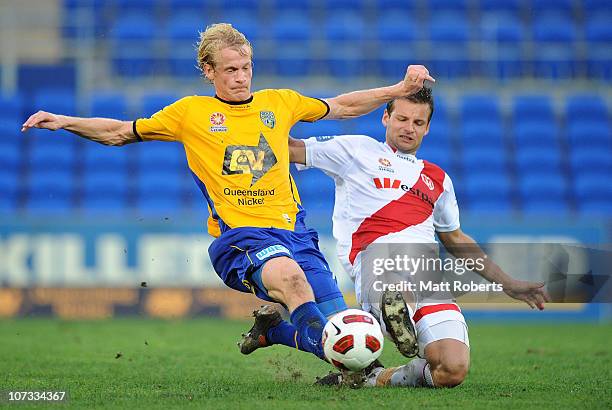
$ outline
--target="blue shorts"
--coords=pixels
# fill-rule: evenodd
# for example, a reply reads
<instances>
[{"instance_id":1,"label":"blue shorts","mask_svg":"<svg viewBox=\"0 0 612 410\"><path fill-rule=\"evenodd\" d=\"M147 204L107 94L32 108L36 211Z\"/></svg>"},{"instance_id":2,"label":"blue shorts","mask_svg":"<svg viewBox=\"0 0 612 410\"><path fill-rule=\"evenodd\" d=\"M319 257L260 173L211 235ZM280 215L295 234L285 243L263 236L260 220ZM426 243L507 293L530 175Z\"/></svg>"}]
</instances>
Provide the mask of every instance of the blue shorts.
<instances>
[{"instance_id":1,"label":"blue shorts","mask_svg":"<svg viewBox=\"0 0 612 410\"><path fill-rule=\"evenodd\" d=\"M273 228L264 228L242 227L228 230L215 240L209 247L209 255L215 271L227 286L236 290L249 293L253 293L261 299L268 301L272 301L261 281L261 269L266 262L273 258L283 256L293 259L302 268L315 296L315 300L323 314L327 316L347 308L342 295L324 257L318 247L318 235L313 229L302 232L296 232Z\"/></svg>"}]
</instances>

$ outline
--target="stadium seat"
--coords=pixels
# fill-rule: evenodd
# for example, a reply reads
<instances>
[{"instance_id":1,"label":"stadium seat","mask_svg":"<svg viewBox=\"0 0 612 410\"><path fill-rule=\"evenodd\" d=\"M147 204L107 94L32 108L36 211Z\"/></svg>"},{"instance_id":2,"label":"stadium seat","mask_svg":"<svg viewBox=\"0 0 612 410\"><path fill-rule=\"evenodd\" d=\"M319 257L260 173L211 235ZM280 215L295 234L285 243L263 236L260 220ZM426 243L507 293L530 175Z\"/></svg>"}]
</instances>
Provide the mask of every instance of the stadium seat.
<instances>
[{"instance_id":1,"label":"stadium seat","mask_svg":"<svg viewBox=\"0 0 612 410\"><path fill-rule=\"evenodd\" d=\"M207 0L168 0L168 9L173 15L177 14L181 14L185 15L190 14L194 16L205 16L205 9L207 4Z\"/></svg>"},{"instance_id":2,"label":"stadium seat","mask_svg":"<svg viewBox=\"0 0 612 410\"><path fill-rule=\"evenodd\" d=\"M535 172L530 172L526 168L519 176L518 190L524 203L543 201L566 201L567 187L567 183L564 177L558 173Z\"/></svg>"},{"instance_id":3,"label":"stadium seat","mask_svg":"<svg viewBox=\"0 0 612 410\"><path fill-rule=\"evenodd\" d=\"M610 12L608 3L608 14L593 13L593 18L588 20L585 27L585 36L588 46L586 50L587 56L587 69L589 77L593 77L599 79L612 80L612 15Z\"/></svg>"},{"instance_id":4,"label":"stadium seat","mask_svg":"<svg viewBox=\"0 0 612 410\"><path fill-rule=\"evenodd\" d=\"M570 163L574 177L578 177L586 175L612 175L612 152L599 149L598 147L584 146L586 147L576 147L570 150Z\"/></svg>"},{"instance_id":5,"label":"stadium seat","mask_svg":"<svg viewBox=\"0 0 612 410\"><path fill-rule=\"evenodd\" d=\"M597 213L603 213L600 211L611 210L612 198L612 186L609 182L609 176L604 174L592 175L578 176L575 181L573 191L578 209L583 212L590 209ZM608 212L607 216L611 215Z\"/></svg>"},{"instance_id":6,"label":"stadium seat","mask_svg":"<svg viewBox=\"0 0 612 410\"><path fill-rule=\"evenodd\" d=\"M312 169L295 173L294 175L302 203L307 213L309 221L315 218L320 219L329 218L330 221L333 210L335 187L334 181L320 170Z\"/></svg>"},{"instance_id":7,"label":"stadium seat","mask_svg":"<svg viewBox=\"0 0 612 410\"><path fill-rule=\"evenodd\" d=\"M480 0L480 11L487 17L491 17L495 16L500 19L511 18L518 18L522 8L523 4L523 0Z\"/></svg>"},{"instance_id":8,"label":"stadium seat","mask_svg":"<svg viewBox=\"0 0 612 410\"><path fill-rule=\"evenodd\" d=\"M75 96L73 90L49 88L47 89L42 89L36 92L33 99L35 110L42 110L65 115L75 115L79 114L76 108Z\"/></svg>"},{"instance_id":9,"label":"stadium seat","mask_svg":"<svg viewBox=\"0 0 612 410\"><path fill-rule=\"evenodd\" d=\"M526 72L525 55L525 27L522 21L516 17L508 16L501 16L497 14L483 18L481 24L481 37L486 43L486 47L482 48L483 67L484 73L491 77L503 80L516 78L522 76Z\"/></svg>"},{"instance_id":10,"label":"stadium seat","mask_svg":"<svg viewBox=\"0 0 612 410\"><path fill-rule=\"evenodd\" d=\"M307 14L311 12L317 0L295 0L291 1L281 0L272 0L270 9L281 12L289 11L302 13Z\"/></svg>"},{"instance_id":11,"label":"stadium seat","mask_svg":"<svg viewBox=\"0 0 612 410\"><path fill-rule=\"evenodd\" d=\"M528 5L528 12L536 18L544 16L552 16L570 18L574 15L574 8L575 2L572 0L531 0Z\"/></svg>"},{"instance_id":12,"label":"stadium seat","mask_svg":"<svg viewBox=\"0 0 612 410\"><path fill-rule=\"evenodd\" d=\"M380 14L383 15L399 13L414 13L417 9L419 0L377 0L377 8Z\"/></svg>"},{"instance_id":13,"label":"stadium seat","mask_svg":"<svg viewBox=\"0 0 612 410\"><path fill-rule=\"evenodd\" d=\"M555 117L550 97L546 95L522 95L514 97L513 108L513 115L515 123L526 120L530 120L545 121L551 123L555 123Z\"/></svg>"},{"instance_id":14,"label":"stadium seat","mask_svg":"<svg viewBox=\"0 0 612 410\"><path fill-rule=\"evenodd\" d=\"M243 12L246 10L250 10L255 16L258 12L261 1L255 0L219 0L219 8L224 11L235 12Z\"/></svg>"},{"instance_id":15,"label":"stadium seat","mask_svg":"<svg viewBox=\"0 0 612 410\"><path fill-rule=\"evenodd\" d=\"M128 13L132 13L136 14L138 13L155 14L156 8L161 2L157 0L113 0L113 3L115 3L115 13L118 15L122 15Z\"/></svg>"},{"instance_id":16,"label":"stadium seat","mask_svg":"<svg viewBox=\"0 0 612 410\"><path fill-rule=\"evenodd\" d=\"M113 119L125 120L132 119L128 110L126 98L124 93L116 91L92 91L90 102L90 115L94 117L115 118Z\"/></svg>"},{"instance_id":17,"label":"stadium seat","mask_svg":"<svg viewBox=\"0 0 612 410\"><path fill-rule=\"evenodd\" d=\"M82 168L85 173L96 172L100 171L105 172L114 171L127 172L128 168L128 162L130 158L129 154L133 147L121 147L107 146L93 142L86 142L84 145L82 155Z\"/></svg>"},{"instance_id":18,"label":"stadium seat","mask_svg":"<svg viewBox=\"0 0 612 410\"><path fill-rule=\"evenodd\" d=\"M42 141L29 147L28 162L31 169L58 169L75 170L77 159L77 146L75 143L63 144L53 144L56 141L48 140L43 142Z\"/></svg>"},{"instance_id":19,"label":"stadium seat","mask_svg":"<svg viewBox=\"0 0 612 410\"><path fill-rule=\"evenodd\" d=\"M455 187L463 192L462 203L468 209L472 211L487 211L493 213L510 211L513 207L511 199L511 183L509 177L506 173L494 174L496 173L479 173L477 174L468 174L464 176L461 186Z\"/></svg>"},{"instance_id":20,"label":"stadium seat","mask_svg":"<svg viewBox=\"0 0 612 410\"><path fill-rule=\"evenodd\" d=\"M377 48L378 54L376 63L379 65L379 73L386 77L393 78L400 78L405 73L406 67L406 61L414 61L419 60L419 55L418 50L415 46L415 41L419 39L420 34L414 16L402 11L397 11L389 14L381 14L379 18L375 23L375 37L377 41Z\"/></svg>"},{"instance_id":21,"label":"stadium seat","mask_svg":"<svg viewBox=\"0 0 612 410\"><path fill-rule=\"evenodd\" d=\"M485 119L481 121L465 123L463 126L463 130L461 140L464 146L471 145L478 145L484 147L504 147L504 136L502 127L500 122L496 121L488 121Z\"/></svg>"},{"instance_id":22,"label":"stadium seat","mask_svg":"<svg viewBox=\"0 0 612 410\"><path fill-rule=\"evenodd\" d=\"M425 160L435 164L441 168L452 177L456 174L455 170L454 159L455 155L448 145L440 144L436 144L424 143L418 150L416 155L418 159Z\"/></svg>"},{"instance_id":23,"label":"stadium seat","mask_svg":"<svg viewBox=\"0 0 612 410\"><path fill-rule=\"evenodd\" d=\"M501 122L501 117L499 103L496 96L488 94L467 94L462 96L460 107L462 121L467 122L476 122L486 120Z\"/></svg>"},{"instance_id":24,"label":"stadium seat","mask_svg":"<svg viewBox=\"0 0 612 410\"><path fill-rule=\"evenodd\" d=\"M531 147L540 147L558 149L559 141L559 132L555 123L552 124L546 121L529 119L531 120L520 121L515 124L514 135L514 139L517 151L518 150Z\"/></svg>"},{"instance_id":25,"label":"stadium seat","mask_svg":"<svg viewBox=\"0 0 612 410\"><path fill-rule=\"evenodd\" d=\"M577 94L570 96L567 100L565 117L569 124L576 121L605 122L608 120L608 109L601 95L597 94Z\"/></svg>"},{"instance_id":26,"label":"stadium seat","mask_svg":"<svg viewBox=\"0 0 612 410\"><path fill-rule=\"evenodd\" d=\"M24 117L24 100L22 94L16 93L10 95L0 92L0 121L7 119L21 118Z\"/></svg>"},{"instance_id":27,"label":"stadium seat","mask_svg":"<svg viewBox=\"0 0 612 410\"><path fill-rule=\"evenodd\" d=\"M174 172L187 168L185 153L182 145L177 143L159 142L146 142L138 146L137 165L141 172L147 173L152 170L163 172L167 171Z\"/></svg>"},{"instance_id":28,"label":"stadium seat","mask_svg":"<svg viewBox=\"0 0 612 410\"><path fill-rule=\"evenodd\" d=\"M450 14L434 15L429 24L430 31L429 35L432 49L436 51L429 58L430 71L440 77L444 77L452 79L467 76L472 73L471 61L469 58L469 50L467 42L470 38L470 28L464 15L459 13Z\"/></svg>"},{"instance_id":29,"label":"stadium seat","mask_svg":"<svg viewBox=\"0 0 612 410\"><path fill-rule=\"evenodd\" d=\"M610 4L609 0L583 0L579 3L582 3L582 8L585 15L590 16L595 16L603 14L610 13Z\"/></svg>"},{"instance_id":30,"label":"stadium seat","mask_svg":"<svg viewBox=\"0 0 612 410\"><path fill-rule=\"evenodd\" d=\"M85 207L90 201L95 202L99 199L114 199L125 204L126 199L128 195L128 191L129 185L127 175L123 173L112 171L114 172L94 173L85 174L81 182L82 186L81 190L83 197L83 203Z\"/></svg>"},{"instance_id":31,"label":"stadium seat","mask_svg":"<svg viewBox=\"0 0 612 410\"><path fill-rule=\"evenodd\" d=\"M221 8L221 12L222 12L217 21L221 21L230 23L238 30L243 33L250 42L256 44L263 32L264 32L269 28L260 24L258 20L254 16L257 12L257 6L253 8L247 8L235 7L231 9L225 8ZM232 0L228 0L228 4L234 4Z\"/></svg>"},{"instance_id":32,"label":"stadium seat","mask_svg":"<svg viewBox=\"0 0 612 410\"><path fill-rule=\"evenodd\" d=\"M115 73L121 76L132 77L137 77L150 75L159 68L155 57L156 53L155 44L157 29L156 23L152 17L146 14L140 13L120 15L111 30L111 48L110 52Z\"/></svg>"},{"instance_id":33,"label":"stadium seat","mask_svg":"<svg viewBox=\"0 0 612 410\"><path fill-rule=\"evenodd\" d=\"M331 13L339 11L351 10L360 14L365 14L367 4L367 0L333 0L335 1L325 2L325 8Z\"/></svg>"},{"instance_id":34,"label":"stadium seat","mask_svg":"<svg viewBox=\"0 0 612 410\"><path fill-rule=\"evenodd\" d=\"M196 52L194 45L199 39L199 32L204 30L209 23L201 14L189 13L184 12L171 15L167 23L166 34L171 52L167 55L170 74L177 77L192 79L197 78L200 72L196 66Z\"/></svg>"},{"instance_id":35,"label":"stadium seat","mask_svg":"<svg viewBox=\"0 0 612 410\"><path fill-rule=\"evenodd\" d=\"M296 76L300 77L309 75L311 68L311 38L315 32L311 20L301 13L293 12L285 12L272 22L270 30L277 50L269 63L276 74L282 76ZM261 67L260 63L256 62L257 67Z\"/></svg>"},{"instance_id":36,"label":"stadium seat","mask_svg":"<svg viewBox=\"0 0 612 410\"><path fill-rule=\"evenodd\" d=\"M467 13L468 9L468 0L430 0L426 3L429 10L430 14L447 13Z\"/></svg>"},{"instance_id":37,"label":"stadium seat","mask_svg":"<svg viewBox=\"0 0 612 410\"><path fill-rule=\"evenodd\" d=\"M498 174L503 174L507 172L508 168L506 150L502 147L482 147L478 145L464 145L463 149L463 153L461 157L463 173L464 175L471 174L491 173Z\"/></svg>"},{"instance_id":38,"label":"stadium seat","mask_svg":"<svg viewBox=\"0 0 612 410\"><path fill-rule=\"evenodd\" d=\"M612 143L610 131L610 128L607 122L592 121L584 122L577 120L569 125L568 130L568 135L569 143L574 147L586 147L584 146L598 147L603 150L609 150Z\"/></svg>"},{"instance_id":39,"label":"stadium seat","mask_svg":"<svg viewBox=\"0 0 612 410\"><path fill-rule=\"evenodd\" d=\"M151 116L166 106L171 104L180 99L180 96L173 92L155 91L151 91L143 94L141 98L141 105L140 110L137 114L137 118L147 117Z\"/></svg>"},{"instance_id":40,"label":"stadium seat","mask_svg":"<svg viewBox=\"0 0 612 410\"><path fill-rule=\"evenodd\" d=\"M291 135L297 138L309 138L309 137L343 135L343 128L340 121L318 121L313 123L305 122L299 122L290 131Z\"/></svg>"},{"instance_id":41,"label":"stadium seat","mask_svg":"<svg viewBox=\"0 0 612 410\"><path fill-rule=\"evenodd\" d=\"M547 199L538 199L536 200L529 200L523 203L522 208L522 212L527 215L531 215L548 216L552 215L559 216L566 216L570 211L569 203L565 200Z\"/></svg>"},{"instance_id":42,"label":"stadium seat","mask_svg":"<svg viewBox=\"0 0 612 410\"><path fill-rule=\"evenodd\" d=\"M521 175L525 173L541 172L554 173L561 173L562 158L559 149L555 146L550 146L546 147L518 147L515 157L517 169L517 172Z\"/></svg>"},{"instance_id":43,"label":"stadium seat","mask_svg":"<svg viewBox=\"0 0 612 410\"><path fill-rule=\"evenodd\" d=\"M367 135L381 142L385 142L385 129L382 125L380 119L373 116L368 116L366 117L360 117L353 119L344 122L344 133L355 135Z\"/></svg>"},{"instance_id":44,"label":"stadium seat","mask_svg":"<svg viewBox=\"0 0 612 410\"><path fill-rule=\"evenodd\" d=\"M141 172L137 178L136 193L136 205L139 212L155 214L170 212L174 213L183 211L183 185L187 179L185 174L179 171L175 172Z\"/></svg>"},{"instance_id":45,"label":"stadium seat","mask_svg":"<svg viewBox=\"0 0 612 410\"><path fill-rule=\"evenodd\" d=\"M74 174L71 170L51 171L42 169L29 174L27 188L27 201L26 208L29 212L42 214L51 213L67 213L73 208L74 182Z\"/></svg>"},{"instance_id":46,"label":"stadium seat","mask_svg":"<svg viewBox=\"0 0 612 410\"><path fill-rule=\"evenodd\" d=\"M19 176L15 173L4 169L0 166L0 213L15 211L17 207L19 198L20 188L21 185Z\"/></svg>"},{"instance_id":47,"label":"stadium seat","mask_svg":"<svg viewBox=\"0 0 612 410\"><path fill-rule=\"evenodd\" d=\"M574 44L577 37L574 21L571 17L557 17L543 17L535 20L533 24L533 37L537 51L534 62L535 74L541 77L554 79L561 78L569 78L575 76L577 68L575 61L577 59Z\"/></svg>"}]
</instances>

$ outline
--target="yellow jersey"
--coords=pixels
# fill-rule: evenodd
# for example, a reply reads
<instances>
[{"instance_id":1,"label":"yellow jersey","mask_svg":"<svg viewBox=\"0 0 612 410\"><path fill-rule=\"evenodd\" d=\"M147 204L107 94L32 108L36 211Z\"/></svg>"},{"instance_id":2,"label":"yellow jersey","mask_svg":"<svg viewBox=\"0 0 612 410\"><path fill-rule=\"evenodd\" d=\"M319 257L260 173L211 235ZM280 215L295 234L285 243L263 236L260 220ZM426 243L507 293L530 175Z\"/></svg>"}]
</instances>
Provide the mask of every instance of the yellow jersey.
<instances>
[{"instance_id":1,"label":"yellow jersey","mask_svg":"<svg viewBox=\"0 0 612 410\"><path fill-rule=\"evenodd\" d=\"M191 96L183 98L166 107L149 118L134 120L133 130L139 140L179 141L183 144L189 167L208 204L210 215L208 221L208 232L216 237L227 230L238 227L271 227L294 231L305 228L302 216L299 194L289 171L288 135L292 126L299 121L315 121L326 116L330 108L324 101L304 96L295 91L286 89L269 89L256 92L247 100L242 102L231 102L208 96Z\"/></svg>"}]
</instances>

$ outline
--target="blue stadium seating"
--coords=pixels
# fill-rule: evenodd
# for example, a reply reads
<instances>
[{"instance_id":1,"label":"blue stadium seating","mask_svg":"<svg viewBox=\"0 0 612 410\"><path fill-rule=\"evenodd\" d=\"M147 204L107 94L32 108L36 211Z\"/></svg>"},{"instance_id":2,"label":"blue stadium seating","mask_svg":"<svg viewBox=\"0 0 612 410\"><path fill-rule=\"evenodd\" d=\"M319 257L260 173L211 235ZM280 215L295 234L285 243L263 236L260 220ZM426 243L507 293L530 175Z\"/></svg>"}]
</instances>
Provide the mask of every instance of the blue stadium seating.
<instances>
[{"instance_id":1,"label":"blue stadium seating","mask_svg":"<svg viewBox=\"0 0 612 410\"><path fill-rule=\"evenodd\" d=\"M471 63L468 57L469 51L467 43L470 37L470 28L464 15L458 13L450 14L434 15L429 23L431 47L435 52L430 55L429 59L430 70L436 76L454 79L455 78L468 76L472 71Z\"/></svg>"},{"instance_id":2,"label":"blue stadium seating","mask_svg":"<svg viewBox=\"0 0 612 410\"><path fill-rule=\"evenodd\" d=\"M569 97L567 100L565 117L568 122L572 123L576 121L605 122L608 120L608 110L606 104L601 95L597 94L577 94Z\"/></svg>"},{"instance_id":3,"label":"blue stadium seating","mask_svg":"<svg viewBox=\"0 0 612 410\"><path fill-rule=\"evenodd\" d=\"M115 172L104 172L106 173L88 174L84 175L82 182L81 196L82 200L81 204L81 208L89 213L112 212L114 213L126 210L128 203L128 188L129 190L128 180L124 174Z\"/></svg>"},{"instance_id":4,"label":"blue stadium seating","mask_svg":"<svg viewBox=\"0 0 612 410\"><path fill-rule=\"evenodd\" d=\"M219 0L219 8L224 11L237 12L243 12L246 10L255 15L257 14L261 1L255 0Z\"/></svg>"},{"instance_id":5,"label":"blue stadium seating","mask_svg":"<svg viewBox=\"0 0 612 410\"><path fill-rule=\"evenodd\" d=\"M30 173L27 186L27 201L26 208L29 212L33 212L42 214L49 213L66 213L72 210L73 205L74 185L74 174L72 170L52 171L42 169L36 172Z\"/></svg>"},{"instance_id":6,"label":"blue stadium seating","mask_svg":"<svg viewBox=\"0 0 612 410\"><path fill-rule=\"evenodd\" d=\"M42 110L65 115L75 115L79 114L76 108L75 96L73 90L50 88L46 88L38 91L34 96L33 101L35 110Z\"/></svg>"},{"instance_id":7,"label":"blue stadium seating","mask_svg":"<svg viewBox=\"0 0 612 410\"><path fill-rule=\"evenodd\" d=\"M464 146L473 145L477 145L485 147L504 147L504 138L502 125L497 121L488 121L485 119L481 121L465 123L463 126L463 131L461 139Z\"/></svg>"},{"instance_id":8,"label":"blue stadium seating","mask_svg":"<svg viewBox=\"0 0 612 410\"><path fill-rule=\"evenodd\" d=\"M500 18L517 18L521 10L523 4L523 0L480 0L480 9L482 12L491 16L491 14L496 14Z\"/></svg>"},{"instance_id":9,"label":"blue stadium seating","mask_svg":"<svg viewBox=\"0 0 612 410\"><path fill-rule=\"evenodd\" d=\"M534 21L533 26L533 37L537 51L534 62L535 74L541 77L552 79L573 77L577 69L575 61L575 54L574 43L577 37L576 30L573 19L569 17L543 17Z\"/></svg>"},{"instance_id":10,"label":"blue stadium seating","mask_svg":"<svg viewBox=\"0 0 612 410\"><path fill-rule=\"evenodd\" d=\"M176 101L180 98L176 93L170 92L156 91L152 91L143 94L141 98L141 103L140 110L137 114L137 118L147 117L151 116L166 106L171 104Z\"/></svg>"},{"instance_id":11,"label":"blue stadium seating","mask_svg":"<svg viewBox=\"0 0 612 410\"><path fill-rule=\"evenodd\" d=\"M161 2L157 0L112 0L112 3L114 3L116 13L120 15L127 13L144 13L153 14L156 8Z\"/></svg>"},{"instance_id":12,"label":"blue stadium seating","mask_svg":"<svg viewBox=\"0 0 612 410\"><path fill-rule=\"evenodd\" d=\"M10 95L0 92L0 121L17 119L21 119L24 115L24 102L22 94L17 93Z\"/></svg>"},{"instance_id":13,"label":"blue stadium seating","mask_svg":"<svg viewBox=\"0 0 612 410\"><path fill-rule=\"evenodd\" d=\"M325 5L326 9L332 12L337 11L352 10L357 12L363 15L366 9L367 0L335 0L329 2Z\"/></svg>"},{"instance_id":14,"label":"blue stadium seating","mask_svg":"<svg viewBox=\"0 0 612 410\"><path fill-rule=\"evenodd\" d=\"M555 149L558 149L559 143L559 133L556 124L541 120L529 119L531 120L520 121L515 124L514 136L517 150L531 147L535 148L540 147Z\"/></svg>"},{"instance_id":15,"label":"blue stadium seating","mask_svg":"<svg viewBox=\"0 0 612 410\"><path fill-rule=\"evenodd\" d=\"M609 0L581 0L583 11L586 15L599 15L607 13L610 13L610 4Z\"/></svg>"},{"instance_id":16,"label":"blue stadium seating","mask_svg":"<svg viewBox=\"0 0 612 410\"><path fill-rule=\"evenodd\" d=\"M431 14L446 13L466 13L468 10L468 0L429 0L426 4Z\"/></svg>"},{"instance_id":17,"label":"blue stadium seating","mask_svg":"<svg viewBox=\"0 0 612 410\"><path fill-rule=\"evenodd\" d=\"M517 122L527 120L548 121L550 124L555 123L555 117L550 97L546 95L519 95L514 98L514 104L513 111L514 121Z\"/></svg>"},{"instance_id":18,"label":"blue stadium seating","mask_svg":"<svg viewBox=\"0 0 612 410\"><path fill-rule=\"evenodd\" d=\"M609 182L609 175L601 174L596 175L586 175L577 177L574 184L574 191L577 203L582 202L598 202L607 201L612 203L612 186Z\"/></svg>"},{"instance_id":19,"label":"blue stadium seating","mask_svg":"<svg viewBox=\"0 0 612 410\"><path fill-rule=\"evenodd\" d=\"M577 147L570 150L570 163L574 177L579 177L589 175L612 175L612 153L609 151L602 150L595 146L596 147L585 146L587 147Z\"/></svg>"},{"instance_id":20,"label":"blue stadium seating","mask_svg":"<svg viewBox=\"0 0 612 410\"><path fill-rule=\"evenodd\" d=\"M129 154L131 150L126 147L121 147L107 146L92 142L86 142L83 147L82 160L82 166L85 173L109 172L111 171L127 173L128 167Z\"/></svg>"},{"instance_id":21,"label":"blue stadium seating","mask_svg":"<svg viewBox=\"0 0 612 410\"><path fill-rule=\"evenodd\" d=\"M560 151L554 146L549 146L547 147L521 147L517 150L515 158L516 159L517 171L520 174L527 174L543 172L550 173L561 173L561 169L562 159Z\"/></svg>"},{"instance_id":22,"label":"blue stadium seating","mask_svg":"<svg viewBox=\"0 0 612 410\"><path fill-rule=\"evenodd\" d=\"M173 14L190 14L196 16L202 16L202 19L205 15L205 8L207 4L207 0L168 0L168 10Z\"/></svg>"},{"instance_id":23,"label":"blue stadium seating","mask_svg":"<svg viewBox=\"0 0 612 410\"><path fill-rule=\"evenodd\" d=\"M291 135L297 138L307 138L315 136L325 136L342 135L344 130L340 121L332 121L324 120L312 123L306 122L299 122L290 131Z\"/></svg>"},{"instance_id":24,"label":"blue stadium seating","mask_svg":"<svg viewBox=\"0 0 612 410\"><path fill-rule=\"evenodd\" d=\"M499 174L489 173L481 173L477 174L469 174L465 175L461 184L455 184L455 189L463 193L463 195L457 196L462 209L467 209L473 212L482 213L486 212L493 213L508 212L512 210L513 206L511 199L511 183L507 174L503 173Z\"/></svg>"},{"instance_id":25,"label":"blue stadium seating","mask_svg":"<svg viewBox=\"0 0 612 410\"><path fill-rule=\"evenodd\" d=\"M181 144L176 143L160 142L146 142L138 145L137 154L137 165L141 173L147 173L153 170L160 172L170 171L174 172L187 168L185 153Z\"/></svg>"},{"instance_id":26,"label":"blue stadium seating","mask_svg":"<svg viewBox=\"0 0 612 410\"><path fill-rule=\"evenodd\" d=\"M506 150L502 147L482 147L478 145L465 145L463 149L462 162L462 166L464 175L471 174L475 175L484 173L503 174L507 172L508 168Z\"/></svg>"},{"instance_id":27,"label":"blue stadium seating","mask_svg":"<svg viewBox=\"0 0 612 410\"><path fill-rule=\"evenodd\" d=\"M419 0L378 0L376 5L379 13L383 15L397 13L405 13L403 12L414 13L417 9Z\"/></svg>"},{"instance_id":28,"label":"blue stadium seating","mask_svg":"<svg viewBox=\"0 0 612 410\"><path fill-rule=\"evenodd\" d=\"M552 215L559 216L566 216L570 211L569 203L565 200L560 200L544 198L540 199L530 200L523 203L522 210L523 213L529 215L537 215L548 216Z\"/></svg>"},{"instance_id":29,"label":"blue stadium seating","mask_svg":"<svg viewBox=\"0 0 612 410\"><path fill-rule=\"evenodd\" d=\"M608 14L593 13L593 18L586 22L585 31L585 38L588 44L586 52L588 76L599 79L612 80L612 14L609 9L608 3Z\"/></svg>"},{"instance_id":30,"label":"blue stadium seating","mask_svg":"<svg viewBox=\"0 0 612 410\"><path fill-rule=\"evenodd\" d=\"M441 144L437 145L424 142L417 152L417 158L431 162L437 165L441 168L448 174L452 176L455 175L455 168L453 160L455 156L449 146Z\"/></svg>"},{"instance_id":31,"label":"blue stadium seating","mask_svg":"<svg viewBox=\"0 0 612 410\"><path fill-rule=\"evenodd\" d=\"M282 0L272 0L271 5L271 10L277 10L280 12L290 11L304 13L302 14L307 14L311 12L313 7L316 0L294 0L290 1Z\"/></svg>"},{"instance_id":32,"label":"blue stadium seating","mask_svg":"<svg viewBox=\"0 0 612 410\"><path fill-rule=\"evenodd\" d=\"M31 169L66 169L72 171L76 171L75 166L77 162L77 153L75 144L53 144L53 140L47 140L47 141L32 145L29 150L29 160Z\"/></svg>"},{"instance_id":33,"label":"blue stadium seating","mask_svg":"<svg viewBox=\"0 0 612 410\"><path fill-rule=\"evenodd\" d=\"M584 146L596 147L609 152L612 143L611 138L610 128L607 122L598 122L592 121L584 122L576 120L568 126L568 137L570 144L574 147L586 147Z\"/></svg>"},{"instance_id":34,"label":"blue stadium seating","mask_svg":"<svg viewBox=\"0 0 612 410\"><path fill-rule=\"evenodd\" d=\"M221 8L222 13L216 21L231 23L234 27L243 33L252 43L256 44L260 37L263 31L267 30L267 27L261 25L258 20L254 15L257 11L252 8L241 8L237 7L232 9Z\"/></svg>"},{"instance_id":35,"label":"blue stadium seating","mask_svg":"<svg viewBox=\"0 0 612 410\"><path fill-rule=\"evenodd\" d=\"M293 173L303 206L310 218L317 217L331 219L334 203L335 186L334 181L319 170L314 169L310 170Z\"/></svg>"},{"instance_id":36,"label":"blue stadium seating","mask_svg":"<svg viewBox=\"0 0 612 410\"><path fill-rule=\"evenodd\" d=\"M485 120L490 121L497 121L501 122L501 116L499 104L497 97L489 94L467 94L462 97L460 105L461 117L463 122L477 122Z\"/></svg>"},{"instance_id":37,"label":"blue stadium seating","mask_svg":"<svg viewBox=\"0 0 612 410\"><path fill-rule=\"evenodd\" d=\"M525 54L525 27L522 21L515 17L494 15L482 19L481 28L481 38L487 42L485 47L483 47L484 73L488 76L502 80L516 78L524 74L526 70L524 58Z\"/></svg>"},{"instance_id":38,"label":"blue stadium seating","mask_svg":"<svg viewBox=\"0 0 612 410\"><path fill-rule=\"evenodd\" d=\"M186 174L177 170L173 172L169 170L162 172L152 169L145 172L140 172L136 180L136 203L137 209L141 212L154 214L166 212L179 212L183 205L183 188L185 183L188 179Z\"/></svg>"},{"instance_id":39,"label":"blue stadium seating","mask_svg":"<svg viewBox=\"0 0 612 410\"><path fill-rule=\"evenodd\" d=\"M572 0L531 0L529 3L529 13L537 17L544 16L552 16L571 17L574 12L574 6L575 2Z\"/></svg>"},{"instance_id":40,"label":"blue stadium seating","mask_svg":"<svg viewBox=\"0 0 612 410\"><path fill-rule=\"evenodd\" d=\"M524 204L535 202L566 202L567 188L567 183L564 177L558 173L552 172L553 173L537 172L534 168L534 172L529 172L526 169L519 178L518 189Z\"/></svg>"},{"instance_id":41,"label":"blue stadium seating","mask_svg":"<svg viewBox=\"0 0 612 410\"><path fill-rule=\"evenodd\" d=\"M113 64L113 68L118 75L129 77L135 77L151 75L156 69L158 61L155 58L156 53L155 45L156 35L158 32L156 24L152 17L142 13L119 15L111 31L111 57Z\"/></svg>"},{"instance_id":42,"label":"blue stadium seating","mask_svg":"<svg viewBox=\"0 0 612 410\"><path fill-rule=\"evenodd\" d=\"M92 91L90 101L91 102L89 115L93 117L113 118L115 119L126 120L130 119L130 112L128 111L126 98L124 92L114 91L104 91L101 90L97 91Z\"/></svg>"},{"instance_id":43,"label":"blue stadium seating","mask_svg":"<svg viewBox=\"0 0 612 410\"><path fill-rule=\"evenodd\" d=\"M17 209L21 184L18 175L10 171L0 168L0 213L9 211L13 211Z\"/></svg>"}]
</instances>

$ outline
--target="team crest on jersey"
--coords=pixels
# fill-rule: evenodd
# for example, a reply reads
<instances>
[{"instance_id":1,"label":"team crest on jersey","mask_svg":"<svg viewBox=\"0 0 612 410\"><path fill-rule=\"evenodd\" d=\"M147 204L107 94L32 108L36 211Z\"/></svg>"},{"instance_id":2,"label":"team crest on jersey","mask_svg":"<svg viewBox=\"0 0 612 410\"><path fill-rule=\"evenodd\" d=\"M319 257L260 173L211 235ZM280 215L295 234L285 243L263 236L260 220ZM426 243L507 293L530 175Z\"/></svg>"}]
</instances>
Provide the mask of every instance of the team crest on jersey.
<instances>
[{"instance_id":1,"label":"team crest on jersey","mask_svg":"<svg viewBox=\"0 0 612 410\"><path fill-rule=\"evenodd\" d=\"M276 122L274 113L271 111L260 111L260 118L264 125L272 129L275 127L275 122Z\"/></svg>"},{"instance_id":2,"label":"team crest on jersey","mask_svg":"<svg viewBox=\"0 0 612 410\"><path fill-rule=\"evenodd\" d=\"M421 178L422 180L429 189L433 191L434 189L434 184L432 180L426 175L425 174L421 174Z\"/></svg>"},{"instance_id":3,"label":"team crest on jersey","mask_svg":"<svg viewBox=\"0 0 612 410\"><path fill-rule=\"evenodd\" d=\"M225 115L222 113L218 112L214 112L210 117L210 121L212 125L210 128L211 133L212 132L224 132L228 130L226 126L223 125L225 121Z\"/></svg>"}]
</instances>

